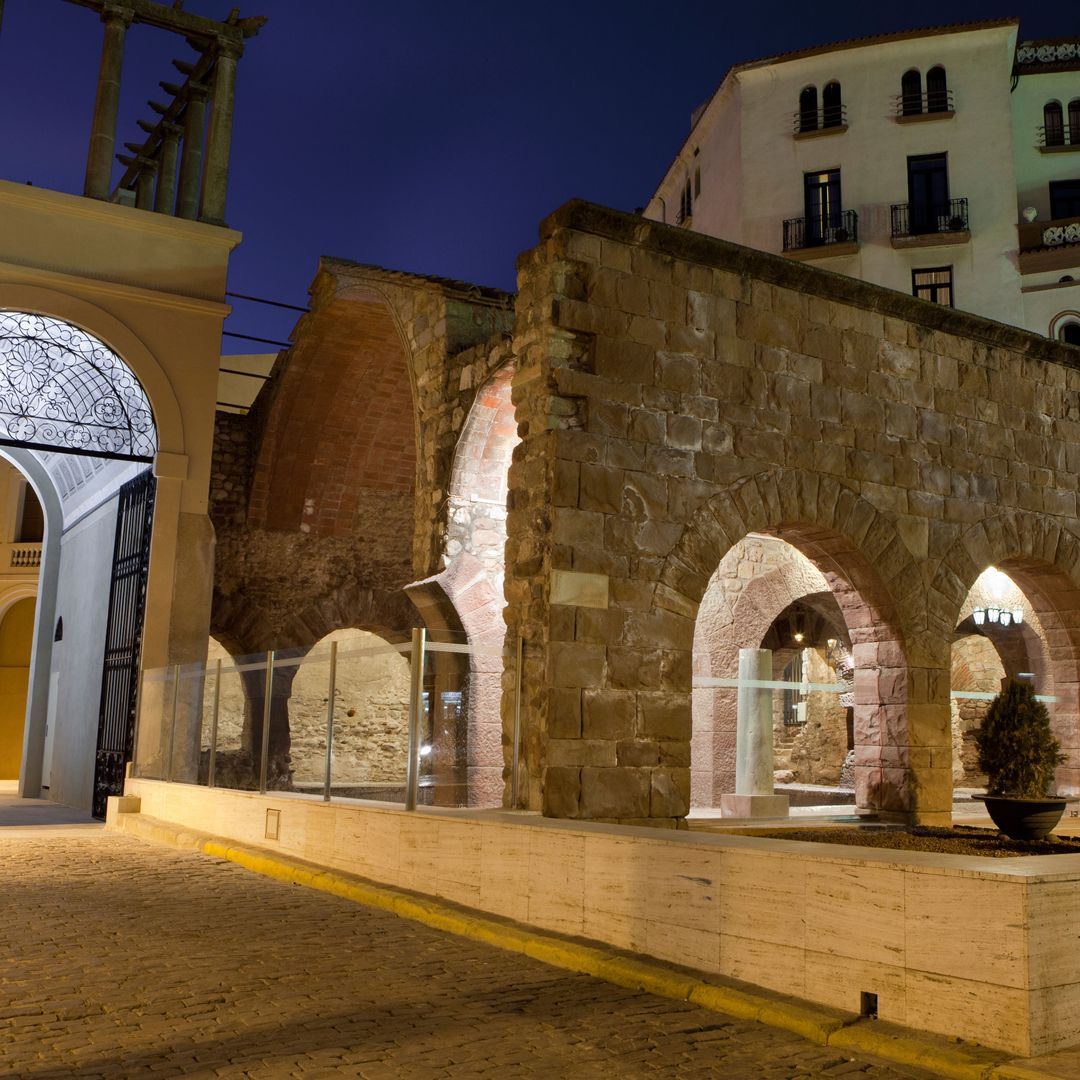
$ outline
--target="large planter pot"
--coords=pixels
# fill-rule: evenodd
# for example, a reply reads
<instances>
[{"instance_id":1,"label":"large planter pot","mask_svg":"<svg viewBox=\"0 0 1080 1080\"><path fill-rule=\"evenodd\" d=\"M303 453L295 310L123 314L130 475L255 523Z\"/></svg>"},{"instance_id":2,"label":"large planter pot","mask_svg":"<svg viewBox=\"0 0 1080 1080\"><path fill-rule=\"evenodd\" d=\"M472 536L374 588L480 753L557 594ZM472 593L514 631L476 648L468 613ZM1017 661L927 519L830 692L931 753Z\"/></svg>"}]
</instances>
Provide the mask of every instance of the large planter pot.
<instances>
[{"instance_id":1,"label":"large planter pot","mask_svg":"<svg viewBox=\"0 0 1080 1080\"><path fill-rule=\"evenodd\" d=\"M1061 819L1067 802L1066 798L1053 796L1039 799L1027 799L988 795L975 797L985 802L989 815L999 830L1010 838L1018 841L1043 839L1051 832Z\"/></svg>"}]
</instances>

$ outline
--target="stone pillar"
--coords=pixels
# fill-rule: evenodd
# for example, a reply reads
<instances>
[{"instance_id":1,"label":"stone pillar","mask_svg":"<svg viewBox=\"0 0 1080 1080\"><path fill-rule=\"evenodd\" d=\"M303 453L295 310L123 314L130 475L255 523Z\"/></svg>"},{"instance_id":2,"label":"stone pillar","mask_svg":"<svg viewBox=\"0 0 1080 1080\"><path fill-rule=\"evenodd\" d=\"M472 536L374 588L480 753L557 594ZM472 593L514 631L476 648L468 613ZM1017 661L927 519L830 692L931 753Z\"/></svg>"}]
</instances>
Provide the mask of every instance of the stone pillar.
<instances>
[{"instance_id":1,"label":"stone pillar","mask_svg":"<svg viewBox=\"0 0 1080 1080\"><path fill-rule=\"evenodd\" d=\"M133 11L127 7L107 5L101 17L105 25L103 48L92 125L84 190L85 196L108 200L110 193L124 43L126 31L133 18Z\"/></svg>"},{"instance_id":2,"label":"stone pillar","mask_svg":"<svg viewBox=\"0 0 1080 1080\"><path fill-rule=\"evenodd\" d=\"M177 216L194 220L198 215L200 184L202 166L207 94L207 88L190 83L188 90L188 101L184 115L183 140L176 211Z\"/></svg>"},{"instance_id":3,"label":"stone pillar","mask_svg":"<svg viewBox=\"0 0 1080 1080\"><path fill-rule=\"evenodd\" d=\"M722 815L737 817L769 817L786 816L789 808L788 796L774 794L773 779L773 689L747 684L772 681L772 650L743 648L739 650L739 677L737 717L736 793L721 796Z\"/></svg>"},{"instance_id":4,"label":"stone pillar","mask_svg":"<svg viewBox=\"0 0 1080 1080\"><path fill-rule=\"evenodd\" d=\"M202 192L199 216L201 220L213 224L224 225L235 89L236 67L241 52L238 46L223 42L218 45L204 167Z\"/></svg>"},{"instance_id":5,"label":"stone pillar","mask_svg":"<svg viewBox=\"0 0 1080 1080\"><path fill-rule=\"evenodd\" d=\"M154 195L154 182L157 169L157 162L150 159L139 158L140 169L136 179L136 205L137 209L149 210L153 209Z\"/></svg>"},{"instance_id":6,"label":"stone pillar","mask_svg":"<svg viewBox=\"0 0 1080 1080\"><path fill-rule=\"evenodd\" d=\"M158 180L154 203L154 210L159 213L170 214L174 212L176 189L177 165L181 128L173 123L162 125L163 137L158 166Z\"/></svg>"}]
</instances>

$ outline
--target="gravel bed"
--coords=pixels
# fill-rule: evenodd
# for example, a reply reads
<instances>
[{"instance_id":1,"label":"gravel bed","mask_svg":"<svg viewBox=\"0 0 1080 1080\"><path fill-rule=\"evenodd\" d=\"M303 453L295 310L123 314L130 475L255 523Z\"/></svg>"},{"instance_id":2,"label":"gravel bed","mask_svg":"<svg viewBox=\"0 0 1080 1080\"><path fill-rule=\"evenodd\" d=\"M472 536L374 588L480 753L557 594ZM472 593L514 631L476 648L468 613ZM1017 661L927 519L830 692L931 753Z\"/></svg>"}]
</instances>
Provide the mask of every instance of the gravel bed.
<instances>
[{"instance_id":1,"label":"gravel bed","mask_svg":"<svg viewBox=\"0 0 1080 1080\"><path fill-rule=\"evenodd\" d=\"M978 828L961 826L950 828L920 827L861 827L804 828L752 833L761 837L808 842L843 844L847 845L993 857L1010 857L1032 855L1080 854L1080 844L1074 840L1052 836L1040 841L1013 841L1001 834Z\"/></svg>"}]
</instances>

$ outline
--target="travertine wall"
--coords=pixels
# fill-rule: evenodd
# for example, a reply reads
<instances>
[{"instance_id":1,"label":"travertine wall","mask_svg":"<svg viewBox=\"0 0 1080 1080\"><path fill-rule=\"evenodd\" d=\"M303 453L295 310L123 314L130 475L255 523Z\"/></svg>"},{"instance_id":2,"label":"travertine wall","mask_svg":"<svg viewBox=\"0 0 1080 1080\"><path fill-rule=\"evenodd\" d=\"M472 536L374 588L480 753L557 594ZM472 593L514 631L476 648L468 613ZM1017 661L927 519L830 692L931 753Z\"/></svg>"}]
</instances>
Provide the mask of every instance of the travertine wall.
<instances>
[{"instance_id":1,"label":"travertine wall","mask_svg":"<svg viewBox=\"0 0 1080 1080\"><path fill-rule=\"evenodd\" d=\"M1065 791L1078 788L1077 627L1080 623L1080 543L1077 539L1076 495L1080 453L1080 377L1073 349L1021 331L788 261L582 203L570 203L541 224L541 244L520 259L514 399L521 435L510 476L506 590L509 626L527 637L524 759L529 777L525 802L556 816L677 824L690 805L691 651L699 604L724 554L750 532L776 535L795 545L823 573L845 618L855 667L856 794L859 805L930 821L948 819L951 805L950 646L965 598L981 571L994 564L1017 581L1048 631L1057 727L1070 760L1058 774ZM551 603L552 573L579 588L578 603Z\"/></svg>"}]
</instances>

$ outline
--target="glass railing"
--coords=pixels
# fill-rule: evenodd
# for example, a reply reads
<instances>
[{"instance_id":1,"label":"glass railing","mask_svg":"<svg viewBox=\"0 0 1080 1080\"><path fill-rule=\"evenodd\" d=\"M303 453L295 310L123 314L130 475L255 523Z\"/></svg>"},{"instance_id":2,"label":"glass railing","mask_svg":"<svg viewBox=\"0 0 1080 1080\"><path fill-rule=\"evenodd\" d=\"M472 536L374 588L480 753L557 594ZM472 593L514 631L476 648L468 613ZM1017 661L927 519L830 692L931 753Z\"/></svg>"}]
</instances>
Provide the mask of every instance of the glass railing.
<instances>
[{"instance_id":1,"label":"glass railing","mask_svg":"<svg viewBox=\"0 0 1080 1080\"><path fill-rule=\"evenodd\" d=\"M400 640L326 640L309 650L293 649L144 671L142 678L139 727L133 773L136 777L260 792L285 791L314 798L371 800L413 808L417 805L489 807L502 805L504 786L517 790L516 770L506 770L503 751L502 692L503 651L498 640L477 648L461 635L416 631L399 635ZM521 709L513 703L511 725L517 725Z\"/></svg>"}]
</instances>

